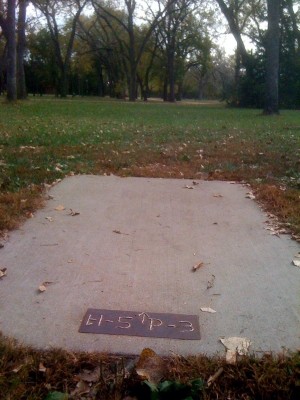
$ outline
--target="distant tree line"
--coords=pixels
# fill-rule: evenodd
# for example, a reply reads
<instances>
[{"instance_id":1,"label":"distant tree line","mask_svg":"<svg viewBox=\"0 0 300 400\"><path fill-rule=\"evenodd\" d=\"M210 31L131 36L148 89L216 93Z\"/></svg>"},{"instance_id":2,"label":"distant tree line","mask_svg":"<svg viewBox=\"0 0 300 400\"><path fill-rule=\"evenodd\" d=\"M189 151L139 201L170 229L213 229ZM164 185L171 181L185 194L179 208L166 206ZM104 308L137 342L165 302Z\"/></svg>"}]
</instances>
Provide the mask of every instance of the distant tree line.
<instances>
[{"instance_id":1,"label":"distant tree line","mask_svg":"<svg viewBox=\"0 0 300 400\"><path fill-rule=\"evenodd\" d=\"M136 0L107 1L101 0L0 0L0 92L6 91L8 100L25 99L28 92L35 94L53 93L61 98L70 95L93 95L126 98L134 102L139 95L146 101L151 95L160 96L166 101L175 102L183 97L206 98L222 98L232 105L263 108L266 114L278 113L279 107L300 108L300 0L153 0L149 3ZM232 57L226 56L219 46L216 32L221 14L226 19L228 32L232 33L236 41L236 54ZM26 13L29 4L35 9L36 15ZM246 40L252 44L251 51L247 50Z\"/></svg>"}]
</instances>

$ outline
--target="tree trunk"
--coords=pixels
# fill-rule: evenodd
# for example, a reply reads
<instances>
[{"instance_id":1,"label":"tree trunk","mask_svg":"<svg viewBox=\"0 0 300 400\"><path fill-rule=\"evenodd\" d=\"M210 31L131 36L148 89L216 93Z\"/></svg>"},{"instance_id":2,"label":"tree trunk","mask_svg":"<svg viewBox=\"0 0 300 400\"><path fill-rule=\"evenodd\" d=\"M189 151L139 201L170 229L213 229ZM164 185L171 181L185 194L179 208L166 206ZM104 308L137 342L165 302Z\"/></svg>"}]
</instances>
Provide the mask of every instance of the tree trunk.
<instances>
[{"instance_id":1,"label":"tree trunk","mask_svg":"<svg viewBox=\"0 0 300 400\"><path fill-rule=\"evenodd\" d=\"M16 37L15 33L16 29L16 0L8 0L7 3L7 101L16 101L17 97L16 72Z\"/></svg>"},{"instance_id":2,"label":"tree trunk","mask_svg":"<svg viewBox=\"0 0 300 400\"><path fill-rule=\"evenodd\" d=\"M19 0L19 5L18 28L18 33L17 56L17 95L18 99L26 99L27 95L25 78L24 61L24 57L26 42L25 32L26 22L26 12L28 1L26 0Z\"/></svg>"},{"instance_id":3,"label":"tree trunk","mask_svg":"<svg viewBox=\"0 0 300 400\"><path fill-rule=\"evenodd\" d=\"M279 68L279 43L280 31L279 22L280 0L267 0L268 8L268 27L266 45L266 64L265 101L264 114L270 115L279 113L279 97L278 90Z\"/></svg>"},{"instance_id":4,"label":"tree trunk","mask_svg":"<svg viewBox=\"0 0 300 400\"><path fill-rule=\"evenodd\" d=\"M137 66L136 62L135 41L133 17L135 6L135 1L127 1L128 19L128 24L129 46L129 101L133 102L136 100L137 84Z\"/></svg>"}]
</instances>

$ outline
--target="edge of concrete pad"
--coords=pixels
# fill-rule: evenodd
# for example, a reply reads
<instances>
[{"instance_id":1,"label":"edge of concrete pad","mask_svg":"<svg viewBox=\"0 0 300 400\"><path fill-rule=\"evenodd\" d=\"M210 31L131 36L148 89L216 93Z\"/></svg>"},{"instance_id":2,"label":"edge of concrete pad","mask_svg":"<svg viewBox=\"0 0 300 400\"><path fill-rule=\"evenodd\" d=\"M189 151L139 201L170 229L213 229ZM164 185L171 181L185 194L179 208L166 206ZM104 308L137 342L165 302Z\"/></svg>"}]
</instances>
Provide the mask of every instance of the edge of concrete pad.
<instances>
[{"instance_id":1,"label":"edge of concrete pad","mask_svg":"<svg viewBox=\"0 0 300 400\"><path fill-rule=\"evenodd\" d=\"M5 306L6 323L0 315L0 327L5 333L37 348L59 347L71 350L131 354L139 354L144 347L149 347L161 354L224 354L224 347L219 341L220 336L255 336L254 350L258 355L262 351L280 352L283 344L292 349L297 341L293 336L299 323L297 305L294 300L299 280L298 271L290 266L291 258L300 246L285 236L280 239L270 236L264 229L265 215L260 212L256 203L244 198L247 190L239 185L230 185L226 182L210 182L200 181L193 191L185 189L185 185L191 185L191 180L167 180L148 178L131 178L80 176L66 179L51 190L54 198L18 231L13 232L10 243L0 251L9 267L9 276L14 275L13 286L19 293L6 293L10 300L23 306L18 310ZM78 329L86 308L103 308L120 309L120 303L123 310L191 313L199 314L202 339L198 343L173 340L84 334L78 339ZM37 294L38 285L44 281L55 281L44 294ZM201 259L206 262L206 267L192 274L190 268ZM218 311L215 315L200 312L200 306L211 306ZM217 276L212 293L206 289L207 283L213 275ZM143 266L147 282L140 276L141 250L145 261ZM115 299L110 298L117 288L125 288L124 294ZM99 279L99 259L102 265L99 285L82 283ZM53 209L63 202L67 210L60 213ZM267 318L268 312L280 319L269 324ZM82 213L72 219L68 213L69 208ZM42 254L34 253L43 245L58 243L59 246L43 246ZM53 224L44 220L48 216L55 218ZM0 292L0 302L5 301L5 294ZM290 333L284 329L289 323L292 327ZM114 234L115 229L128 235ZM7 321L14 312L14 322ZM99 237L101 237L101 251L99 256ZM18 247L19 257L12 253ZM260 326L260 333L255 328L255 322ZM23 270L18 267L22 263L27 267ZM294 306L288 311L289 300ZM45 320L53 322L43 327ZM71 286L77 293L69 293ZM266 246L268 250L261 261ZM32 327L27 326L32 317ZM240 230L241 220L245 226ZM72 258L77 262L67 263ZM28 255L28 249L35 250ZM121 199L123 207L118 207Z\"/></svg>"}]
</instances>

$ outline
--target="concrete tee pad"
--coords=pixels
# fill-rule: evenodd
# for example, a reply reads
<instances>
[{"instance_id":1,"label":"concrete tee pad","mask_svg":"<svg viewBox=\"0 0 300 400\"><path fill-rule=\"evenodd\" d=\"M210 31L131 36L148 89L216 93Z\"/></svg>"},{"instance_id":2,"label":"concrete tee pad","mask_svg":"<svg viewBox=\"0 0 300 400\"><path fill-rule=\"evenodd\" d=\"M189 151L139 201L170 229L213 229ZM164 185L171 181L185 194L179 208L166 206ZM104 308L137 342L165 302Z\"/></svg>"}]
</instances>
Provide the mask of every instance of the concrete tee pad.
<instances>
[{"instance_id":1,"label":"concrete tee pad","mask_svg":"<svg viewBox=\"0 0 300 400\"><path fill-rule=\"evenodd\" d=\"M250 352L270 351L279 352L284 348L294 350L299 347L300 327L300 270L291 264L294 254L300 251L300 246L286 235L275 237L265 230L266 216L254 201L245 198L247 189L237 183L200 181L195 187L190 180L105 177L101 176L74 176L66 179L51 189L52 199L17 231L12 232L8 241L0 252L0 268L7 267L7 275L0 280L0 329L3 334L39 348L60 347L71 350L96 351L137 354L146 346L161 354L179 353L184 355L204 353L210 355L226 350L218 339L233 336L250 338L251 342ZM188 340L79 333L78 329L88 308L182 314L199 316L201 340ZM201 307L209 307L217 313L201 312ZM204 263L193 273L192 266ZM37 289L44 283L46 290L41 292ZM62 204L65 210L54 210Z\"/></svg>"}]
</instances>

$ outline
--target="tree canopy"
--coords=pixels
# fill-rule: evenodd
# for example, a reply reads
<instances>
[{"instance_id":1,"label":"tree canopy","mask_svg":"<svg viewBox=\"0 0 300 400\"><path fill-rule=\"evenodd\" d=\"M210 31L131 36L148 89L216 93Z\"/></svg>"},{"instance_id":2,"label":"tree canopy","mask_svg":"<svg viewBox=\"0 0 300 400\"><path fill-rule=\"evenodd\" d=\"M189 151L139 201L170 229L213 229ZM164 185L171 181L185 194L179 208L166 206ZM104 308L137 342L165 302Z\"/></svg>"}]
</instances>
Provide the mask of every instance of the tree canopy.
<instances>
[{"instance_id":1,"label":"tree canopy","mask_svg":"<svg viewBox=\"0 0 300 400\"><path fill-rule=\"evenodd\" d=\"M150 2L143 0L31 0L30 13L26 12L29 0L0 0L0 92L6 92L8 99L26 98L27 92L35 94L52 93L62 97L69 95L84 95L111 96L135 101L139 95L145 100L150 96L160 96L166 101L175 101L185 97L222 99L235 106L260 107L268 114L277 113L280 107L296 108L300 106L300 0L250 0L154 0ZM227 55L219 44L225 33L233 36L236 42L235 54Z\"/></svg>"}]
</instances>

